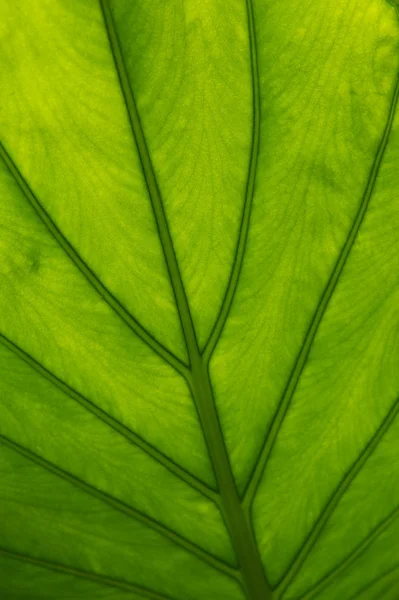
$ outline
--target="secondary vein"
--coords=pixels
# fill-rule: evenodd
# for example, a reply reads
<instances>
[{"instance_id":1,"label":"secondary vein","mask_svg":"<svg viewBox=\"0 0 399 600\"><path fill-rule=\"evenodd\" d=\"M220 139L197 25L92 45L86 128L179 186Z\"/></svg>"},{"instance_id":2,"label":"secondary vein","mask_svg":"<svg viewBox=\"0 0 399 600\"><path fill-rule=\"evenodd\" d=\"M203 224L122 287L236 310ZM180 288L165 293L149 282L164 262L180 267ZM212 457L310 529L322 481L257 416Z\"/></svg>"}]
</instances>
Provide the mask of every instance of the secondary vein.
<instances>
[{"instance_id":1,"label":"secondary vein","mask_svg":"<svg viewBox=\"0 0 399 600\"><path fill-rule=\"evenodd\" d=\"M239 579L239 574L236 569L214 555L208 552L195 543L185 538L173 530L111 495L89 484L33 452L7 437L0 434L0 442L31 461L90 495L110 506L114 509L139 522L152 529L178 546L184 549L197 557L202 561L232 578Z\"/></svg>"},{"instance_id":2,"label":"secondary vein","mask_svg":"<svg viewBox=\"0 0 399 600\"><path fill-rule=\"evenodd\" d=\"M372 543L378 539L381 534L389 528L399 517L399 507L398 507L368 534L354 550L342 561L332 569L310 589L306 593L301 596L300 600L312 600L321 591L334 581L352 564L363 554Z\"/></svg>"},{"instance_id":3,"label":"secondary vein","mask_svg":"<svg viewBox=\"0 0 399 600\"><path fill-rule=\"evenodd\" d=\"M0 156L28 201L37 214L59 245L64 251L91 285L101 296L110 307L142 341L146 343L149 347L180 374L185 378L187 373L187 367L181 360L165 347L148 332L127 310L103 284L94 272L81 257L66 238L39 201L33 192L3 145L0 142Z\"/></svg>"},{"instance_id":4,"label":"secondary vein","mask_svg":"<svg viewBox=\"0 0 399 600\"><path fill-rule=\"evenodd\" d=\"M149 600L173 600L171 597L159 594L151 590L128 582L92 572L87 571L65 565L44 559L34 557L24 554L16 552L0 547L0 555L10 559L29 564L50 570L92 581L99 584L119 589L128 592L136 593Z\"/></svg>"},{"instance_id":5,"label":"secondary vein","mask_svg":"<svg viewBox=\"0 0 399 600\"><path fill-rule=\"evenodd\" d=\"M374 188L392 127L399 96L399 75L394 90L385 127L372 166L364 193L347 238L317 307L288 381L271 426L251 476L247 484L244 494L244 504L250 512L252 503L281 427L305 366L314 340L328 305L340 279L342 273L366 213Z\"/></svg>"},{"instance_id":6,"label":"secondary vein","mask_svg":"<svg viewBox=\"0 0 399 600\"><path fill-rule=\"evenodd\" d=\"M100 0L102 11L115 66L119 79L121 89L132 131L136 144L149 196L170 281L175 298L186 346L193 347L196 343L193 323L171 236L164 208L146 141L124 61L110 6L107 0Z\"/></svg>"},{"instance_id":7,"label":"secondary vein","mask_svg":"<svg viewBox=\"0 0 399 600\"><path fill-rule=\"evenodd\" d=\"M398 570L399 570L399 562L394 565L387 571L381 574L377 577L372 580L366 585L352 595L348 600L354 600L358 598L362 594L366 591L370 589L375 585ZM385 591L388 589L392 589L392 585L388 585L390 586L385 587ZM395 586L397 590L397 581L395 581ZM379 595L379 599L384 597L383 595Z\"/></svg>"},{"instance_id":8,"label":"secondary vein","mask_svg":"<svg viewBox=\"0 0 399 600\"><path fill-rule=\"evenodd\" d=\"M51 372L30 355L5 336L0 333L0 343L26 363L59 390L78 403L85 409L126 439L130 443L138 447L150 457L188 485L213 502L217 501L217 496L216 492L199 479L187 471L164 454L128 428L115 418L111 416L63 381Z\"/></svg>"},{"instance_id":9,"label":"secondary vein","mask_svg":"<svg viewBox=\"0 0 399 600\"><path fill-rule=\"evenodd\" d=\"M276 588L276 599L280 598L293 580L313 548L342 497L349 488L352 482L361 470L367 461L376 449L386 433L396 418L399 412L399 397L395 402L373 437L369 441L359 456L344 476L329 500L301 548L299 552L281 581Z\"/></svg>"},{"instance_id":10,"label":"secondary vein","mask_svg":"<svg viewBox=\"0 0 399 600\"><path fill-rule=\"evenodd\" d=\"M248 235L255 185L260 137L260 91L255 32L253 11L251 1L247 0L247 7L248 13L251 67L252 79L253 113L252 143L246 191L243 210L235 256L229 280L220 311L204 351L204 357L205 363L209 361L222 333L232 306L242 268Z\"/></svg>"},{"instance_id":11,"label":"secondary vein","mask_svg":"<svg viewBox=\"0 0 399 600\"><path fill-rule=\"evenodd\" d=\"M216 408L208 369L199 348L195 329L161 197L130 83L111 10L107 0L100 0L105 24L132 130L137 146L146 182L173 291L190 362L190 375L187 379L195 404L214 470L221 500L219 506L225 520L239 564L243 580L243 584L249 600L269 600L271 596L271 589L266 579L258 549L255 542L251 525L242 508L236 487L227 452ZM251 5L248 1L248 17L252 19Z\"/></svg>"}]
</instances>

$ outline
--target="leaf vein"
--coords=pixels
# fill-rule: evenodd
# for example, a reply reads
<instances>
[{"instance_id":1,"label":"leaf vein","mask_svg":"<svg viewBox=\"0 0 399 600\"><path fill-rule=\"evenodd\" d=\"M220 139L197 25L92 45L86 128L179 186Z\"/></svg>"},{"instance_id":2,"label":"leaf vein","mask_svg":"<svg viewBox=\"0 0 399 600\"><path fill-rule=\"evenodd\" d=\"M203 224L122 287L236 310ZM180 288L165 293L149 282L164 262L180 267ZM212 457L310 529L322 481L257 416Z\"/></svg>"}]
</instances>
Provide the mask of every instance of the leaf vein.
<instances>
[{"instance_id":1,"label":"leaf vein","mask_svg":"<svg viewBox=\"0 0 399 600\"><path fill-rule=\"evenodd\" d=\"M187 471L159 450L147 442L134 432L79 393L52 373L32 357L4 335L0 333L0 342L37 372L65 394L78 403L85 409L126 439L130 443L138 447L155 461L160 464L185 483L213 502L217 502L217 493L196 477Z\"/></svg>"},{"instance_id":2,"label":"leaf vein","mask_svg":"<svg viewBox=\"0 0 399 600\"><path fill-rule=\"evenodd\" d=\"M389 569L375 578L369 583L353 594L348 600L354 600L366 591L370 589L375 585L393 573L398 570L399 572L399 561ZM391 586L385 587L385 591L391 589ZM380 600L380 595L379 598Z\"/></svg>"},{"instance_id":3,"label":"leaf vein","mask_svg":"<svg viewBox=\"0 0 399 600\"><path fill-rule=\"evenodd\" d=\"M238 571L233 567L219 558L202 548L197 544L183 537L168 527L122 501L107 493L100 490L61 468L0 433L0 442L26 458L41 467L108 505L119 512L143 524L152 529L178 546L184 549L212 567L232 578L239 579Z\"/></svg>"},{"instance_id":4,"label":"leaf vein","mask_svg":"<svg viewBox=\"0 0 399 600\"><path fill-rule=\"evenodd\" d=\"M141 163L143 176L145 181L156 224L168 274L175 298L178 313L184 338L187 346L197 344L191 315L185 290L167 220L166 215L144 133L133 93L128 76L118 36L109 4L107 0L100 0L105 28L107 33L116 71L118 75L123 99L125 103L127 113Z\"/></svg>"},{"instance_id":5,"label":"leaf vein","mask_svg":"<svg viewBox=\"0 0 399 600\"><path fill-rule=\"evenodd\" d=\"M315 544L342 497L349 488L352 482L376 449L386 433L395 420L399 412L399 398L397 398L390 410L372 438L368 442L363 450L344 476L333 493L322 512L291 565L276 588L278 595L283 594L295 577L313 548Z\"/></svg>"},{"instance_id":6,"label":"leaf vein","mask_svg":"<svg viewBox=\"0 0 399 600\"><path fill-rule=\"evenodd\" d=\"M312 600L315 596L332 582L363 554L372 543L378 539L380 535L386 531L395 521L399 516L399 506L398 506L365 537L339 564L334 567L304 594L300 598L300 600Z\"/></svg>"},{"instance_id":7,"label":"leaf vein","mask_svg":"<svg viewBox=\"0 0 399 600\"><path fill-rule=\"evenodd\" d=\"M159 356L185 378L187 377L187 367L180 359L164 346L149 333L127 310L103 284L94 272L76 251L49 215L33 192L3 145L0 142L0 154L9 171L14 178L19 187L30 204L53 237L86 279L110 307L141 340L148 346Z\"/></svg>"},{"instance_id":8,"label":"leaf vein","mask_svg":"<svg viewBox=\"0 0 399 600\"><path fill-rule=\"evenodd\" d=\"M123 591L141 594L145 598L149 600L173 600L171 597L159 594L147 588L125 581L68 566L58 563L16 552L0 547L0 555L4 556L11 559L65 574L85 579L110 587L116 588Z\"/></svg>"},{"instance_id":9,"label":"leaf vein","mask_svg":"<svg viewBox=\"0 0 399 600\"><path fill-rule=\"evenodd\" d=\"M251 510L252 503L276 440L304 369L314 340L332 296L337 286L368 208L391 131L399 96L399 76L394 89L386 123L371 169L362 199L346 240L310 323L309 327L280 401L275 415L244 492L244 504L247 510Z\"/></svg>"},{"instance_id":10,"label":"leaf vein","mask_svg":"<svg viewBox=\"0 0 399 600\"><path fill-rule=\"evenodd\" d=\"M249 229L255 186L260 140L260 90L256 43L255 28L251 5L247 0L249 15L249 25L250 33L249 38L252 81L253 111L253 119L251 153L249 163L246 191L236 250L228 284L223 300L222 305L204 351L204 360L208 363L221 336L229 315L234 299L243 265Z\"/></svg>"},{"instance_id":11,"label":"leaf vein","mask_svg":"<svg viewBox=\"0 0 399 600\"><path fill-rule=\"evenodd\" d=\"M100 0L109 41L131 125L141 162L168 271L175 297L176 305L189 358L190 374L187 381L191 391L218 485L220 496L219 506L231 538L232 544L238 559L245 589L250 600L266 600L271 597L271 590L265 576L259 553L254 540L251 527L242 509L236 488L214 400L212 387L207 366L200 351L189 305L160 193L127 72L111 10L107 0ZM249 21L253 23L252 6L250 0L247 3ZM254 30L250 23L250 33Z\"/></svg>"}]
</instances>

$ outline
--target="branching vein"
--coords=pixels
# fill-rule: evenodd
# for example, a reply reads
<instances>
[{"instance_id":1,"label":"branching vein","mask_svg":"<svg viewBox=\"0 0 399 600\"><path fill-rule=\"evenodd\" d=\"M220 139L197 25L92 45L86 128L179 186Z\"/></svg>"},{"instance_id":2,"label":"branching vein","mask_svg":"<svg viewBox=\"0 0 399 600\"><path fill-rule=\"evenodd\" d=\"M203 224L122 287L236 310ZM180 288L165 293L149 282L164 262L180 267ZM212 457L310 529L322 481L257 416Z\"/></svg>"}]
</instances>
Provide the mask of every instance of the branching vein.
<instances>
[{"instance_id":1,"label":"branching vein","mask_svg":"<svg viewBox=\"0 0 399 600\"><path fill-rule=\"evenodd\" d=\"M68 575L91 581L98 584L122 590L127 592L136 593L149 600L173 600L171 597L159 594L151 590L122 580L116 579L100 574L79 569L44 559L34 557L19 553L0 547L0 555L13 560L29 564L67 575Z\"/></svg>"},{"instance_id":2,"label":"branching vein","mask_svg":"<svg viewBox=\"0 0 399 600\"><path fill-rule=\"evenodd\" d=\"M174 294L184 337L187 346L194 346L196 342L194 327L188 302L174 248L163 204L143 130L124 61L111 10L107 0L100 0L106 28L114 61L127 111L128 116L140 159L145 180L157 228L170 281Z\"/></svg>"},{"instance_id":3,"label":"branching vein","mask_svg":"<svg viewBox=\"0 0 399 600\"><path fill-rule=\"evenodd\" d=\"M228 285L222 304L220 311L204 351L204 358L205 362L209 361L221 335L228 317L233 302L239 279L243 263L250 222L251 211L253 200L255 185L258 156L259 152L260 130L260 92L255 33L254 26L254 20L252 12L252 5L248 1L249 21L249 32L252 78L253 110L253 125L251 154L250 158L246 192L236 251Z\"/></svg>"},{"instance_id":4,"label":"branching vein","mask_svg":"<svg viewBox=\"0 0 399 600\"><path fill-rule=\"evenodd\" d=\"M112 309L141 340L185 378L192 394L217 480L218 492L211 489L63 382L7 338L0 334L0 342L22 359L55 386L189 485L214 502L221 509L239 564L239 571L204 549L162 524L120 500L100 490L50 462L5 436L0 435L0 442L36 464L122 513L147 526L209 565L242 584L249 600L265 600L281 598L300 570L346 491L377 447L399 412L399 398L395 403L374 435L341 480L281 581L273 591L267 581L251 525L251 509L258 487L304 369L316 335L330 301L338 284L368 208L391 131L399 95L399 78L396 83L386 125L372 166L364 193L348 235L312 318L271 425L241 500L238 495L216 407L209 370L209 362L223 331L233 303L243 264L249 228L255 186L260 134L260 97L255 28L252 0L247 1L253 95L253 131L246 192L234 260L222 305L204 351L200 351L194 325L167 218L134 96L132 91L111 9L107 0L99 0L114 62L140 160L176 305L189 360L188 366L150 334L106 288L69 242L38 200L4 147L0 143L0 155L26 198L55 239L86 279ZM13 559L139 594L151 600L172 600L166 596L130 583L0 548L0 555ZM304 600L309 600L354 562L367 548L399 515L398 507L358 545L355 550L305 594Z\"/></svg>"},{"instance_id":5,"label":"branching vein","mask_svg":"<svg viewBox=\"0 0 399 600\"><path fill-rule=\"evenodd\" d=\"M302 595L300 600L312 600L325 588L338 579L338 577L358 559L381 535L385 531L399 518L399 507L398 507L368 534L362 541L350 554L346 556L344 560L331 570L309 590L303 595Z\"/></svg>"},{"instance_id":6,"label":"branching vein","mask_svg":"<svg viewBox=\"0 0 399 600\"><path fill-rule=\"evenodd\" d=\"M282 595L296 576L315 544L342 497L348 489L353 481L376 449L386 433L398 415L399 409L399 398L398 398L376 432L357 459L346 473L326 505L305 542L280 583L276 589L279 598Z\"/></svg>"},{"instance_id":7,"label":"branching vein","mask_svg":"<svg viewBox=\"0 0 399 600\"><path fill-rule=\"evenodd\" d=\"M7 437L0 434L0 442L36 464L78 488L84 492L94 497L110 506L116 510L141 523L152 529L178 546L186 550L214 568L235 579L239 578L237 570L191 541L181 536L171 529L118 499L105 492L104 492L89 484L12 440Z\"/></svg>"},{"instance_id":8,"label":"branching vein","mask_svg":"<svg viewBox=\"0 0 399 600\"><path fill-rule=\"evenodd\" d=\"M111 10L107 0L100 0L106 28L129 118L140 158L169 275L175 298L190 364L190 375L188 381L213 466L220 496L220 508L226 523L242 574L243 584L249 600L269 600L271 596L271 589L266 579L260 556L253 534L251 525L243 511L237 491L226 448L215 404L208 367L200 351L193 321L160 193L131 87ZM253 17L251 2L248 0L248 16L250 23L250 36L254 35ZM251 50L255 47L252 43Z\"/></svg>"},{"instance_id":9,"label":"branching vein","mask_svg":"<svg viewBox=\"0 0 399 600\"><path fill-rule=\"evenodd\" d=\"M369 204L391 131L399 96L399 78L396 83L386 123L380 143L375 156L363 197L345 243L314 314L305 338L288 381L270 429L251 476L246 487L244 501L245 506L250 510L251 505L286 414L305 366L314 340L331 298L336 288L364 218Z\"/></svg>"},{"instance_id":10,"label":"branching vein","mask_svg":"<svg viewBox=\"0 0 399 600\"><path fill-rule=\"evenodd\" d=\"M153 459L187 484L212 501L217 502L217 493L201 481L172 460L164 454L100 408L57 377L27 353L0 332L0 343L2 344L15 354L62 392L77 402L85 409L125 438L131 443L139 448Z\"/></svg>"},{"instance_id":11,"label":"branching vein","mask_svg":"<svg viewBox=\"0 0 399 600\"><path fill-rule=\"evenodd\" d=\"M90 284L102 297L111 308L141 340L147 344L150 348L185 378L187 374L187 367L178 358L151 335L126 309L101 282L97 276L81 257L69 242L41 204L25 180L3 145L0 142L0 155L16 182L28 201L54 238Z\"/></svg>"},{"instance_id":12,"label":"branching vein","mask_svg":"<svg viewBox=\"0 0 399 600\"><path fill-rule=\"evenodd\" d=\"M387 571L386 571L375 578L373 580L350 597L349 600L355 600L361 596L365 592L369 590L377 584L397 571L399 571L399 562L394 565ZM389 589L391 590L393 586L391 584L385 588L385 592ZM397 587L397 581L394 582L395 587ZM378 597L378 600L383 597L383 595Z\"/></svg>"}]
</instances>

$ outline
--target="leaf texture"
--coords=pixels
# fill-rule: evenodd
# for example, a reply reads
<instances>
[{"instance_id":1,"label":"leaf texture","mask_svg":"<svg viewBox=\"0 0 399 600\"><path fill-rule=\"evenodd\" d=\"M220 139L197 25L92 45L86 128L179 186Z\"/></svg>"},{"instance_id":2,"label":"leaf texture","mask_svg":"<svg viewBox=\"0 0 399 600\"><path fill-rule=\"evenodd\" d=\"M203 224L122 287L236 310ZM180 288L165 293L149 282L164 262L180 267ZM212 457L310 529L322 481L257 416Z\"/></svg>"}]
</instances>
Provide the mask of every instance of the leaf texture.
<instances>
[{"instance_id":1,"label":"leaf texture","mask_svg":"<svg viewBox=\"0 0 399 600\"><path fill-rule=\"evenodd\" d=\"M397 3L384 0L312 0L285 2L278 0L73 0L0 0L0 595L7 600L336 600L396 600L399 594L399 308L398 168L399 24Z\"/></svg>"}]
</instances>

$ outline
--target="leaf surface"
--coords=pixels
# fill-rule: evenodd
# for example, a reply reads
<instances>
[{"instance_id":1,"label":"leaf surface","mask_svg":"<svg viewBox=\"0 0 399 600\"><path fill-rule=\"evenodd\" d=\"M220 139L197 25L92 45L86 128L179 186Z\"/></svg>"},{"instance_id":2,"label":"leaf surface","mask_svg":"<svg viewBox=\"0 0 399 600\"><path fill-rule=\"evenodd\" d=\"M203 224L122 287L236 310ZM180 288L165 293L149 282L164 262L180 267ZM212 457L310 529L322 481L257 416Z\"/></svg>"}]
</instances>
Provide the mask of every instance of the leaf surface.
<instances>
[{"instance_id":1,"label":"leaf surface","mask_svg":"<svg viewBox=\"0 0 399 600\"><path fill-rule=\"evenodd\" d=\"M6 600L78 599L131 600L392 600L399 594L399 368L399 212L397 199L399 147L399 28L397 3L384 0L312 0L285 2L278 0L152 0L2 0L0 10L0 592Z\"/></svg>"}]
</instances>

